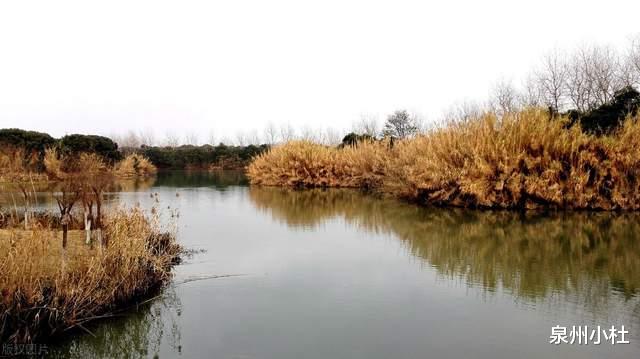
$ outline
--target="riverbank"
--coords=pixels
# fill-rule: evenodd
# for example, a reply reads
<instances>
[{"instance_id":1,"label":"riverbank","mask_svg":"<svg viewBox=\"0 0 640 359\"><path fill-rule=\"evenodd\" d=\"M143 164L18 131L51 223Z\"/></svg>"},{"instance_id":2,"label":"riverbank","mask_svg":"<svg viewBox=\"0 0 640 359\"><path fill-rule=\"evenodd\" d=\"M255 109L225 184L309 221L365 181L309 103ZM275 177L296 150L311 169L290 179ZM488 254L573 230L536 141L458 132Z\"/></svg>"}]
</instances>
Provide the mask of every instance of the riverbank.
<instances>
[{"instance_id":1,"label":"riverbank","mask_svg":"<svg viewBox=\"0 0 640 359\"><path fill-rule=\"evenodd\" d=\"M114 210L106 216L102 235L104 240L90 245L85 243L85 231L70 230L67 247L63 249L61 232L53 228L40 228L31 230L13 229L0 229L0 255L4 259L0 265L0 295L0 341L4 343L42 343L62 335L72 329L83 329L87 322L106 317L115 311L140 301L167 282L171 276L171 268L177 261L182 248L176 243L175 234L162 231L156 217L147 215L138 208Z\"/></svg>"},{"instance_id":2,"label":"riverbank","mask_svg":"<svg viewBox=\"0 0 640 359\"><path fill-rule=\"evenodd\" d=\"M394 141L366 141L342 148L325 146L305 141L291 142L278 146L255 158L246 171L251 183L257 185L295 187L347 187L371 189L425 205L511 209L541 209L640 210L640 116L629 118L613 133L600 136L583 132L578 125L571 125L568 118L550 118L547 111L540 109L529 109L499 117L490 113L462 122L451 123L412 138Z\"/></svg>"}]
</instances>

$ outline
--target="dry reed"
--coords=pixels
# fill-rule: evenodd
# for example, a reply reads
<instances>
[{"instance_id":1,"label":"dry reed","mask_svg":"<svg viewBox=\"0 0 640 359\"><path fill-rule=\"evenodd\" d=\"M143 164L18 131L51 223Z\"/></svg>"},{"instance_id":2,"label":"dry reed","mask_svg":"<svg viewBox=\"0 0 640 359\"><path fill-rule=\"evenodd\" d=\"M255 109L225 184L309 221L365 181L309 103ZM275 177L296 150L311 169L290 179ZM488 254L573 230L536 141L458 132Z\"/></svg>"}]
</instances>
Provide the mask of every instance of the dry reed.
<instances>
[{"instance_id":1,"label":"dry reed","mask_svg":"<svg viewBox=\"0 0 640 359\"><path fill-rule=\"evenodd\" d=\"M126 157L115 165L114 170L115 177L122 178L147 177L154 176L157 172L157 168L144 156L136 153L125 156Z\"/></svg>"},{"instance_id":2,"label":"dry reed","mask_svg":"<svg viewBox=\"0 0 640 359\"><path fill-rule=\"evenodd\" d=\"M275 186L308 187L368 187L425 204L488 208L556 208L613 210L617 209L640 210L640 116L628 118L617 132L606 136L586 135L577 125L568 127L566 119L550 119L547 112L541 109L528 109L499 118L490 113L462 122L452 123L413 138L395 142L392 147L383 142L360 144L342 149L327 147L307 142L291 142L278 146L255 158L248 168L248 175L252 184Z\"/></svg>"},{"instance_id":3,"label":"dry reed","mask_svg":"<svg viewBox=\"0 0 640 359\"><path fill-rule=\"evenodd\" d=\"M117 209L107 216L104 229L109 246L92 248L84 244L84 234L79 231L71 231L69 245L66 250L62 249L59 231L43 228L28 231L20 230L0 230L0 255L4 259L0 264L0 341L23 343L46 340L71 328L84 328L83 323L106 316L111 312L162 285L169 278L171 265L177 258L181 248L175 243L175 236L161 232L156 217L148 217L138 208L128 209Z\"/></svg>"}]
</instances>

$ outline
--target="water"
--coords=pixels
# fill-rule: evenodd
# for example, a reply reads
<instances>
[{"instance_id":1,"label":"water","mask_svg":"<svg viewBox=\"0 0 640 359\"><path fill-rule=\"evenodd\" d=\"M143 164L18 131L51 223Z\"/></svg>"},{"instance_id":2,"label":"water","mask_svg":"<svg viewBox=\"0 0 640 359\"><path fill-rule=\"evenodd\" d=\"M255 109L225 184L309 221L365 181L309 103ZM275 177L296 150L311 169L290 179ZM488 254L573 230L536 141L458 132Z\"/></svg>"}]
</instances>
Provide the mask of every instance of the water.
<instances>
[{"instance_id":1,"label":"water","mask_svg":"<svg viewBox=\"0 0 640 359\"><path fill-rule=\"evenodd\" d=\"M92 325L95 336L81 335L55 345L54 357L103 358L123 357L198 358L622 358L636 357L640 344L640 214L585 213L526 213L428 209L349 190L322 190L290 191L281 189L248 187L240 173L212 174L161 173L156 180L121 187L123 191L109 195L112 202L154 206L149 192L158 193L161 208L179 209L179 241L188 248L201 250L175 269L175 279L158 298L123 317ZM626 327L629 345L549 345L552 326Z\"/></svg>"}]
</instances>

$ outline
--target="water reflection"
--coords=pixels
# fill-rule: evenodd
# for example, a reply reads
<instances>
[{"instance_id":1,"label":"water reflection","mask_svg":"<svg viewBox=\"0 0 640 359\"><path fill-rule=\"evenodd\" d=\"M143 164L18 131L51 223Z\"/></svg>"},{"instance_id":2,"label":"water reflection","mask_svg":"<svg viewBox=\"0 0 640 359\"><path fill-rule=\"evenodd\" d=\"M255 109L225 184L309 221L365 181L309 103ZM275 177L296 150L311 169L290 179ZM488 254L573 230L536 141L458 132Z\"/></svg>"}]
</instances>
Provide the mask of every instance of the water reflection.
<instances>
[{"instance_id":1,"label":"water reflection","mask_svg":"<svg viewBox=\"0 0 640 359\"><path fill-rule=\"evenodd\" d=\"M179 298L176 294L175 289L171 287L164 290L161 296L150 303L145 304L124 313L119 317L91 325L87 328L94 334L71 337L66 343L64 347L53 346L49 358L112 358L116 357L137 358L160 357L160 353L167 351L177 353L181 353L181 331L179 317L182 310Z\"/></svg>"},{"instance_id":2,"label":"water reflection","mask_svg":"<svg viewBox=\"0 0 640 359\"><path fill-rule=\"evenodd\" d=\"M525 213L435 209L426 209L389 199L378 198L350 190L318 190L290 191L282 189L251 187L248 195L256 207L271 214L273 218L293 228L312 229L328 220L339 217L363 230L378 233L390 233L402 240L409 252L437 270L439 274L447 278L458 278L470 286L478 286L489 292L504 290L517 298L535 302L558 296L573 296L572 300L596 313L610 310L612 296L620 300L637 316L640 311L638 292L640 282L640 215L633 213L588 213L584 212L538 213Z\"/></svg>"}]
</instances>

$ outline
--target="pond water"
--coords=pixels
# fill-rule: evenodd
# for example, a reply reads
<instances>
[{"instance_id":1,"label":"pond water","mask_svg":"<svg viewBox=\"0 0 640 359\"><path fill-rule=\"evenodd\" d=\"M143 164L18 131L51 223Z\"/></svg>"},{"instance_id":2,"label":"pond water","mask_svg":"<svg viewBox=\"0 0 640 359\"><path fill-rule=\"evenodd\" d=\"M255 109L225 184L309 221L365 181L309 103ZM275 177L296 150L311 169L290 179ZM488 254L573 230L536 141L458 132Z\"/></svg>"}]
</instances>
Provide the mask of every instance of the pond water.
<instances>
[{"instance_id":1,"label":"pond water","mask_svg":"<svg viewBox=\"0 0 640 359\"><path fill-rule=\"evenodd\" d=\"M161 208L179 209L179 241L189 249L203 250L175 268L175 278L160 297L121 318L93 325L95 336L81 335L57 344L53 356L75 358L153 357L166 358L603 358L636 358L640 345L640 215L627 213L516 213L424 208L351 190L320 190L290 191L285 189L249 187L241 173L161 173L156 180L126 186L109 196L113 202L157 206L148 193L158 193ZM572 326L589 326L587 330L626 326L628 344L577 345L549 345L553 325L567 326L567 340Z\"/></svg>"}]
</instances>

